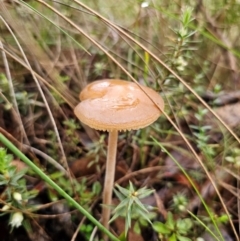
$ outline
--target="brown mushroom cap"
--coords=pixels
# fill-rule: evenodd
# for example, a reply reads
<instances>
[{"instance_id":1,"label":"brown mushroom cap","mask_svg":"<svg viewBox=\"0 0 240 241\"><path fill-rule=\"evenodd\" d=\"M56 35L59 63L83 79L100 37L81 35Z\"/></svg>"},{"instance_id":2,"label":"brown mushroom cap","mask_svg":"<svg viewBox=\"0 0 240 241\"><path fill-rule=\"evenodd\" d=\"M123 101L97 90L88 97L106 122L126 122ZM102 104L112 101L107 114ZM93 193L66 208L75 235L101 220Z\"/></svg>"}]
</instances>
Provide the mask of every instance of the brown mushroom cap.
<instances>
[{"instance_id":1,"label":"brown mushroom cap","mask_svg":"<svg viewBox=\"0 0 240 241\"><path fill-rule=\"evenodd\" d=\"M75 107L74 112L81 122L95 129L107 131L119 130L127 130L143 128L153 123L161 115L161 111L140 88L138 85L133 82L124 81L122 80L108 79L106 80L101 80L93 82L85 87L80 94L80 98L81 102ZM145 86L141 86L144 90L156 103L162 110L164 107L164 101L158 93L151 89Z\"/></svg>"}]
</instances>

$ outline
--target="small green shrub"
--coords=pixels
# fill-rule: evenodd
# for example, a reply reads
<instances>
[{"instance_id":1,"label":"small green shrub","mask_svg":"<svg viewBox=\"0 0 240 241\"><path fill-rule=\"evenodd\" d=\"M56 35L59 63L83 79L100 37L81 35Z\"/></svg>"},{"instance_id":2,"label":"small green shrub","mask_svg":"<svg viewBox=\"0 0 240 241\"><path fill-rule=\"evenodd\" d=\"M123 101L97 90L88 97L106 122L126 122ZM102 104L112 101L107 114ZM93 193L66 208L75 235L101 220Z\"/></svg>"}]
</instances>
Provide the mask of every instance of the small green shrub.
<instances>
[{"instance_id":1,"label":"small green shrub","mask_svg":"<svg viewBox=\"0 0 240 241\"><path fill-rule=\"evenodd\" d=\"M153 227L156 232L158 232L160 239L166 241L191 241L193 240L187 237L190 232L193 225L193 224L192 220L188 218L182 219L178 219L175 221L171 212L168 212L167 219L165 223L159 222L155 222L153 223Z\"/></svg>"}]
</instances>

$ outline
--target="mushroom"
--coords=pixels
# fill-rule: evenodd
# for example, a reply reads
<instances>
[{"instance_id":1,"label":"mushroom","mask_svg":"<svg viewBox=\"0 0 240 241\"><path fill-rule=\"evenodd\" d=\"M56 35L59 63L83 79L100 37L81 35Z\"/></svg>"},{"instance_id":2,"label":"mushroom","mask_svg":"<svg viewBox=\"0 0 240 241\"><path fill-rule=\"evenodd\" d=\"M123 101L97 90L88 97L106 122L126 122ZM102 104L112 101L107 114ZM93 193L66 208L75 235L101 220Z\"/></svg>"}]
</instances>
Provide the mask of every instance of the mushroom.
<instances>
[{"instance_id":1,"label":"mushroom","mask_svg":"<svg viewBox=\"0 0 240 241\"><path fill-rule=\"evenodd\" d=\"M158 93L151 89L145 86L141 86L141 88L135 83L122 80L112 79L94 81L85 87L80 94L80 98L81 102L75 107L74 112L80 121L94 129L105 131L109 131L108 149L105 178L103 193L103 198L102 223L107 229L109 226L110 210L107 206L111 205L115 171L118 131L134 130L146 127L158 119L164 107L164 101Z\"/></svg>"}]
</instances>

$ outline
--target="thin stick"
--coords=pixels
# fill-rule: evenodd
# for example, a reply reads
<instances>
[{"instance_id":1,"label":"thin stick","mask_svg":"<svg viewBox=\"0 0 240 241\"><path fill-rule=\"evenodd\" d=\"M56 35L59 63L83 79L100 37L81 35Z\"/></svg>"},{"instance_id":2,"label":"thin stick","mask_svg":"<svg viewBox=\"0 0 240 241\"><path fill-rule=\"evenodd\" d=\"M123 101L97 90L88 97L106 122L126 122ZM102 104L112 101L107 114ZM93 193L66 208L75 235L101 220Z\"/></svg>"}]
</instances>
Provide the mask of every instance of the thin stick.
<instances>
[{"instance_id":1,"label":"thin stick","mask_svg":"<svg viewBox=\"0 0 240 241\"><path fill-rule=\"evenodd\" d=\"M19 127L23 135L25 143L26 141L30 146L29 141L27 135L25 131L24 127L19 110L17 102L15 95L14 87L8 62L6 54L2 49L3 63L5 67L6 77L8 81L9 85L9 90L12 103L14 107L14 109L13 114L17 121L19 125ZM3 45L0 39L0 44L1 50L3 47Z\"/></svg>"},{"instance_id":2,"label":"thin stick","mask_svg":"<svg viewBox=\"0 0 240 241\"><path fill-rule=\"evenodd\" d=\"M109 224L108 224L110 217L110 206L112 202L112 196L114 180L115 173L116 159L117 145L118 133L117 129L113 131L109 132L108 143L108 150L106 168L105 178L103 194L103 204L106 206L103 206L102 213L103 226L107 229L109 229Z\"/></svg>"}]
</instances>

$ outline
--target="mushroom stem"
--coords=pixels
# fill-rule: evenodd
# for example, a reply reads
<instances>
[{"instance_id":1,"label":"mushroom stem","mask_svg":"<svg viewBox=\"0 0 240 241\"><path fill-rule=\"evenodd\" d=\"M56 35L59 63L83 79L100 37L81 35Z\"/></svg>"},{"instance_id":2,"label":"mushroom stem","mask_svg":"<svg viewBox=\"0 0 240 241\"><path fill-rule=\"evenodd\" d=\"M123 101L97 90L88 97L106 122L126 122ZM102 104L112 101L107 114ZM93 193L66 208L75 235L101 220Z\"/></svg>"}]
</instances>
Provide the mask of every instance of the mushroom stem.
<instances>
[{"instance_id":1,"label":"mushroom stem","mask_svg":"<svg viewBox=\"0 0 240 241\"><path fill-rule=\"evenodd\" d=\"M109 227L109 223L110 215L111 211L109 205L111 205L112 201L112 196L114 180L115 173L116 159L117 146L118 134L118 130L114 130L109 132L108 143L108 150L106 166L105 180L104 184L103 197L103 204L107 206L103 206L102 213L102 222L104 227L108 229Z\"/></svg>"}]
</instances>

